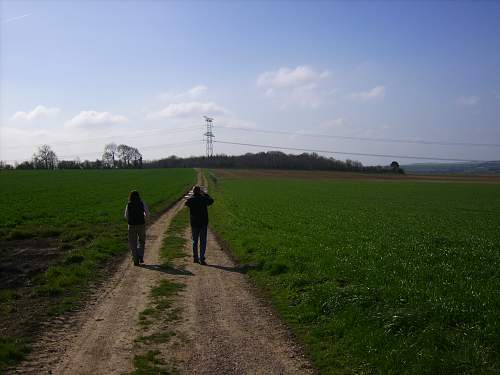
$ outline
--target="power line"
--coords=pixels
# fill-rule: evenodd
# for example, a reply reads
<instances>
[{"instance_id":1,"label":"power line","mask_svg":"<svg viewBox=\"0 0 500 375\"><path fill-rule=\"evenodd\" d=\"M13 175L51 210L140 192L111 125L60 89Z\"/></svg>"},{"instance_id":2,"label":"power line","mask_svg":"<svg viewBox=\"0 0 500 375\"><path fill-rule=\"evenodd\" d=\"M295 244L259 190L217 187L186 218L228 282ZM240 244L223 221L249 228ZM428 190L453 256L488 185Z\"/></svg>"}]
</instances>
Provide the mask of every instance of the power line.
<instances>
[{"instance_id":1,"label":"power line","mask_svg":"<svg viewBox=\"0 0 500 375\"><path fill-rule=\"evenodd\" d=\"M459 159L451 158L429 157L421 156L399 155L378 154L364 153L359 153L338 151L328 150L312 149L289 147L266 145L246 143L232 142L228 141L214 140L214 142L223 144L238 145L254 147L260 147L273 149L286 150L309 152L326 153L347 155L360 156L380 157L384 157L398 159L415 159L440 161L463 162L489 162L484 160Z\"/></svg>"},{"instance_id":2,"label":"power line","mask_svg":"<svg viewBox=\"0 0 500 375\"><path fill-rule=\"evenodd\" d=\"M228 126L219 126L225 129L252 132L276 134L291 135L324 138L330 138L352 140L357 140L375 142L400 143L423 144L432 145L455 146L466 146L489 147L500 147L500 144L492 143L482 143L460 142L431 141L425 140L392 139L348 136L343 136L324 134L296 132L267 129L256 129Z\"/></svg>"}]
</instances>

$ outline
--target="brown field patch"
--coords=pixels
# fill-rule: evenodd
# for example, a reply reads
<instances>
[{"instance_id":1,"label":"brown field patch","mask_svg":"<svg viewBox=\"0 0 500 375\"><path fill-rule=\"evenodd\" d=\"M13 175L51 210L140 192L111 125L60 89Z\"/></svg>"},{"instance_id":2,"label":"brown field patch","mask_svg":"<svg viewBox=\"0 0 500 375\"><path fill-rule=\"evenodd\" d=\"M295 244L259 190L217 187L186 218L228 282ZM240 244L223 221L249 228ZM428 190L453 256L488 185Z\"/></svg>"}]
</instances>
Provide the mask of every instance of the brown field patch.
<instances>
[{"instance_id":1,"label":"brown field patch","mask_svg":"<svg viewBox=\"0 0 500 375\"><path fill-rule=\"evenodd\" d=\"M492 175L473 175L469 176L461 175L410 175L376 174L335 171L316 171L294 170L273 170L257 169L253 170L245 169L211 169L217 177L225 179L238 178L291 178L302 179L325 180L376 180L399 181L425 181L464 182L487 183L500 183L500 176Z\"/></svg>"},{"instance_id":2,"label":"brown field patch","mask_svg":"<svg viewBox=\"0 0 500 375\"><path fill-rule=\"evenodd\" d=\"M25 286L29 283L29 279L35 275L44 271L59 258L62 252L59 247L57 240L49 238L37 238L35 239L26 239L18 240L0 241L0 245L3 250L2 258L0 260L0 284L3 289L17 288Z\"/></svg>"},{"instance_id":3,"label":"brown field patch","mask_svg":"<svg viewBox=\"0 0 500 375\"><path fill-rule=\"evenodd\" d=\"M61 249L59 241L54 238L29 238L31 239L7 240L0 241L0 246L3 250L0 262L0 330L1 336L29 337L37 332L40 327L41 312L47 309L50 304L50 298L46 296L39 296L34 293L33 284L34 278L46 271L48 267L57 262L64 255L65 250Z\"/></svg>"}]
</instances>

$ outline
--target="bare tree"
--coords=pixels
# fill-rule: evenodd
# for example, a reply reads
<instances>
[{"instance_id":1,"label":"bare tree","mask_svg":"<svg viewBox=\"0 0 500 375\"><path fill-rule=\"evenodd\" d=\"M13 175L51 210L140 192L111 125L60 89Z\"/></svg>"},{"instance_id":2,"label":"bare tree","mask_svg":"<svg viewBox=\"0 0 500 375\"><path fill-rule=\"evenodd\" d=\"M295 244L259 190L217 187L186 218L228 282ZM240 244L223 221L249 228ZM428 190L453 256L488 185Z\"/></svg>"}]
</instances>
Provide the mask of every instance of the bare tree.
<instances>
[{"instance_id":1,"label":"bare tree","mask_svg":"<svg viewBox=\"0 0 500 375\"><path fill-rule=\"evenodd\" d=\"M118 146L114 143L108 143L110 144L106 144L104 148L104 152L102 156L102 160L104 164L108 167L115 168L116 166L116 159L118 152Z\"/></svg>"},{"instance_id":2,"label":"bare tree","mask_svg":"<svg viewBox=\"0 0 500 375\"><path fill-rule=\"evenodd\" d=\"M131 157L132 165L136 168L142 168L142 155L137 148L132 148L131 151Z\"/></svg>"},{"instance_id":3,"label":"bare tree","mask_svg":"<svg viewBox=\"0 0 500 375\"><path fill-rule=\"evenodd\" d=\"M118 155L122 168L138 168L142 167L142 155L137 148L132 147L127 145L122 144L117 147Z\"/></svg>"},{"instance_id":4,"label":"bare tree","mask_svg":"<svg viewBox=\"0 0 500 375\"><path fill-rule=\"evenodd\" d=\"M56 169L58 159L55 153L50 146L45 144L39 147L37 152L33 156L33 163L35 168L48 169Z\"/></svg>"},{"instance_id":5,"label":"bare tree","mask_svg":"<svg viewBox=\"0 0 500 375\"><path fill-rule=\"evenodd\" d=\"M126 145L122 144L119 144L117 148L118 154L121 164L124 168L128 167L130 162L130 147Z\"/></svg>"}]
</instances>

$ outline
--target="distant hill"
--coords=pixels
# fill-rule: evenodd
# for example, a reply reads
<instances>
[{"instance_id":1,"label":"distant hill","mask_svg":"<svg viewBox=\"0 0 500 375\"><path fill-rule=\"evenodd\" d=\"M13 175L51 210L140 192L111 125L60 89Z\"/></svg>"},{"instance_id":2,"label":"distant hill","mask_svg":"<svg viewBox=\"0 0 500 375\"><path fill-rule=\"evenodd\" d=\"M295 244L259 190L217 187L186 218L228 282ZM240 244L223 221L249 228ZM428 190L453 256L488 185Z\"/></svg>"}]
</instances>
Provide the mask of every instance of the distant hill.
<instances>
[{"instance_id":1,"label":"distant hill","mask_svg":"<svg viewBox=\"0 0 500 375\"><path fill-rule=\"evenodd\" d=\"M421 174L500 174L500 161L489 161L491 162L471 163L419 163L402 166L406 173Z\"/></svg>"}]
</instances>

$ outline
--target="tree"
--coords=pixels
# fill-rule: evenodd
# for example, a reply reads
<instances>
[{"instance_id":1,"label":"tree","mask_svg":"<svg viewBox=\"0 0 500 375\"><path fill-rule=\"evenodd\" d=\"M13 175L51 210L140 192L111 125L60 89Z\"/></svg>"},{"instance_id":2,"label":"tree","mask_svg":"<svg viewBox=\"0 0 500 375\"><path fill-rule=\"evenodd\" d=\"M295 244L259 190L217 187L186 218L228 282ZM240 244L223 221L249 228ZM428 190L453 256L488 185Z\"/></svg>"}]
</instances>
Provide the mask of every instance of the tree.
<instances>
[{"instance_id":1,"label":"tree","mask_svg":"<svg viewBox=\"0 0 500 375\"><path fill-rule=\"evenodd\" d=\"M142 155L137 148L131 147L127 145L122 144L117 147L118 154L120 161L121 166L124 168L142 168Z\"/></svg>"},{"instance_id":2,"label":"tree","mask_svg":"<svg viewBox=\"0 0 500 375\"><path fill-rule=\"evenodd\" d=\"M61 169L79 169L80 167L80 163L76 161L72 160L60 160L58 163L58 168Z\"/></svg>"},{"instance_id":3,"label":"tree","mask_svg":"<svg viewBox=\"0 0 500 375\"><path fill-rule=\"evenodd\" d=\"M132 151L132 163L135 168L142 168L142 155L138 150L137 148L133 148Z\"/></svg>"},{"instance_id":4,"label":"tree","mask_svg":"<svg viewBox=\"0 0 500 375\"><path fill-rule=\"evenodd\" d=\"M116 166L116 158L118 151L118 146L114 143L108 143L110 144L106 144L104 148L104 152L102 156L102 160L105 166L113 168L117 167Z\"/></svg>"},{"instance_id":5,"label":"tree","mask_svg":"<svg viewBox=\"0 0 500 375\"><path fill-rule=\"evenodd\" d=\"M399 163L397 161L393 161L390 165L391 168L394 173L402 174L406 174L405 173L404 169L400 167Z\"/></svg>"},{"instance_id":6,"label":"tree","mask_svg":"<svg viewBox=\"0 0 500 375\"><path fill-rule=\"evenodd\" d=\"M121 164L121 166L125 168L128 167L130 160L130 147L126 145L122 144L120 144L117 148L118 156L120 160Z\"/></svg>"},{"instance_id":7,"label":"tree","mask_svg":"<svg viewBox=\"0 0 500 375\"><path fill-rule=\"evenodd\" d=\"M57 157L55 153L50 146L45 144L39 147L37 152L33 156L33 163L35 168L42 169L55 169L57 165Z\"/></svg>"},{"instance_id":8,"label":"tree","mask_svg":"<svg viewBox=\"0 0 500 375\"><path fill-rule=\"evenodd\" d=\"M3 161L0 161L0 169L10 170L13 169L13 166Z\"/></svg>"},{"instance_id":9,"label":"tree","mask_svg":"<svg viewBox=\"0 0 500 375\"><path fill-rule=\"evenodd\" d=\"M34 169L34 166L32 162L28 161L24 161L16 165L16 169Z\"/></svg>"}]
</instances>

